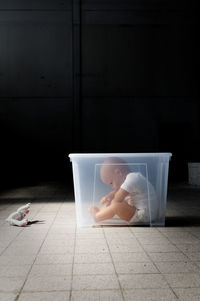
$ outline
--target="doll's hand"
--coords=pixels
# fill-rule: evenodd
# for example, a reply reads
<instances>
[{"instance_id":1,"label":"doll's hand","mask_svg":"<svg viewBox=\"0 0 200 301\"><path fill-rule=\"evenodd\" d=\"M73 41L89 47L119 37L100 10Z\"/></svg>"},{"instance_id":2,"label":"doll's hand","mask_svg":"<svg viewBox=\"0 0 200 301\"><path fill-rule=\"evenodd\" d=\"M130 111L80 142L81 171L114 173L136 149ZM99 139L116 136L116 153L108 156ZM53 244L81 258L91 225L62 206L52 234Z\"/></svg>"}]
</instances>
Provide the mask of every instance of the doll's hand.
<instances>
[{"instance_id":1,"label":"doll's hand","mask_svg":"<svg viewBox=\"0 0 200 301\"><path fill-rule=\"evenodd\" d=\"M110 202L111 202L107 196L103 197L100 201L101 204L103 205L107 205L107 207Z\"/></svg>"},{"instance_id":2,"label":"doll's hand","mask_svg":"<svg viewBox=\"0 0 200 301\"><path fill-rule=\"evenodd\" d=\"M107 195L100 200L100 203L104 205L109 206L115 195L115 192L113 191Z\"/></svg>"}]
</instances>

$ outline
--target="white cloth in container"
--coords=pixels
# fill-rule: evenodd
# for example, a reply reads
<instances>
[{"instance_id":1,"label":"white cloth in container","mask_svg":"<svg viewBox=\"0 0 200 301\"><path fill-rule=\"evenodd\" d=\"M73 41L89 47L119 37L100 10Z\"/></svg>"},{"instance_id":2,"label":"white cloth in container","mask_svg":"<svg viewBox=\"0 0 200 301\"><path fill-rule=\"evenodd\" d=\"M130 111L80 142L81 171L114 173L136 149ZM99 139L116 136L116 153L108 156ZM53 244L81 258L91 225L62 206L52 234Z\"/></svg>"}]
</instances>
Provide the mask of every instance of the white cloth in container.
<instances>
[{"instance_id":1,"label":"white cloth in container","mask_svg":"<svg viewBox=\"0 0 200 301\"><path fill-rule=\"evenodd\" d=\"M150 221L149 210L149 206L152 206L155 202L156 198L156 194L154 189L152 185L141 173L137 172L132 172L127 175L125 180L121 186L121 188L128 192L129 192L129 194L125 199L125 200L130 206L134 206L137 208L136 212L129 222L129 224L133 223L142 222L148 222ZM151 215L151 219L153 218Z\"/></svg>"}]
</instances>

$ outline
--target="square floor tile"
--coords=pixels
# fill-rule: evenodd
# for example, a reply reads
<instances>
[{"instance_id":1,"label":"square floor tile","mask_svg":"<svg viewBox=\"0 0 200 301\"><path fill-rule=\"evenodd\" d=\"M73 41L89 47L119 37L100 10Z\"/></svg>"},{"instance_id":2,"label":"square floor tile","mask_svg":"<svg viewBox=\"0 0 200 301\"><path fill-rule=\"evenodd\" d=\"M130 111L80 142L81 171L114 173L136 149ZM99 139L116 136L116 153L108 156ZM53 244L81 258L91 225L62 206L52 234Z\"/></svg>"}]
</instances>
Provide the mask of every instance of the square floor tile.
<instances>
[{"instance_id":1,"label":"square floor tile","mask_svg":"<svg viewBox=\"0 0 200 301\"><path fill-rule=\"evenodd\" d=\"M184 252L185 255L192 261L200 261L200 252Z\"/></svg>"},{"instance_id":2,"label":"square floor tile","mask_svg":"<svg viewBox=\"0 0 200 301\"><path fill-rule=\"evenodd\" d=\"M61 233L51 233L49 232L46 237L45 241L50 240L48 239L53 240L61 240L66 242L70 242L73 241L74 243L75 237L75 233L65 233L67 234L63 233L65 234Z\"/></svg>"},{"instance_id":3,"label":"square floor tile","mask_svg":"<svg viewBox=\"0 0 200 301\"><path fill-rule=\"evenodd\" d=\"M163 273L184 273L199 272L199 269L194 263L190 262L157 262L155 264L160 272Z\"/></svg>"},{"instance_id":4,"label":"square floor tile","mask_svg":"<svg viewBox=\"0 0 200 301\"><path fill-rule=\"evenodd\" d=\"M71 227L64 227L61 225L62 226L58 226L54 225L56 226L52 226L48 234L50 235L53 234L53 235L60 234L71 234L75 233L75 226Z\"/></svg>"},{"instance_id":5,"label":"square floor tile","mask_svg":"<svg viewBox=\"0 0 200 301\"><path fill-rule=\"evenodd\" d=\"M188 258L183 253L179 252L154 252L152 253L148 253L148 254L153 261L156 262L160 262L171 261L169 262L176 261L174 262L183 261L188 261Z\"/></svg>"},{"instance_id":6,"label":"square floor tile","mask_svg":"<svg viewBox=\"0 0 200 301\"><path fill-rule=\"evenodd\" d=\"M109 247L110 251L113 252L124 252L122 253L129 252L143 252L143 250L141 246L138 243L133 245L129 244L131 245L115 244L110 244Z\"/></svg>"},{"instance_id":7,"label":"square floor tile","mask_svg":"<svg viewBox=\"0 0 200 301\"><path fill-rule=\"evenodd\" d=\"M200 243L199 239L196 238L191 236L187 236L189 237L169 237L169 241L176 245L187 244L198 244L199 246L199 241Z\"/></svg>"},{"instance_id":8,"label":"square floor tile","mask_svg":"<svg viewBox=\"0 0 200 301\"><path fill-rule=\"evenodd\" d=\"M183 233L187 232L185 228L183 227L157 227L157 230L161 232L163 234L175 232L185 232Z\"/></svg>"},{"instance_id":9,"label":"square floor tile","mask_svg":"<svg viewBox=\"0 0 200 301\"><path fill-rule=\"evenodd\" d=\"M20 265L6 266L2 266L4 265L0 266L0 277L23 277L25 278L29 271L31 267L31 265Z\"/></svg>"},{"instance_id":10,"label":"square floor tile","mask_svg":"<svg viewBox=\"0 0 200 301\"><path fill-rule=\"evenodd\" d=\"M11 293L1 293L0 291L0 301L15 301L17 296L17 294Z\"/></svg>"},{"instance_id":11,"label":"square floor tile","mask_svg":"<svg viewBox=\"0 0 200 301\"><path fill-rule=\"evenodd\" d=\"M91 227L84 228L84 227L82 228L77 228L77 233L76 231L77 235L79 233L85 233L83 234L92 233L94 234L99 233L103 233L103 228Z\"/></svg>"},{"instance_id":12,"label":"square floor tile","mask_svg":"<svg viewBox=\"0 0 200 301\"><path fill-rule=\"evenodd\" d=\"M87 233L83 232L83 233L78 232L77 234L76 232L76 236L77 240L81 240L85 239L94 240L105 239L104 234L103 232L91 233Z\"/></svg>"},{"instance_id":13,"label":"square floor tile","mask_svg":"<svg viewBox=\"0 0 200 301\"><path fill-rule=\"evenodd\" d=\"M23 287L24 292L33 291L33 292L42 291L44 292L49 291L47 292L56 291L61 291L70 290L71 288L71 276L52 276L50 277L30 277L25 284L24 289Z\"/></svg>"},{"instance_id":14,"label":"square floor tile","mask_svg":"<svg viewBox=\"0 0 200 301\"><path fill-rule=\"evenodd\" d=\"M200 238L200 231L195 231L197 232L193 231L195 232L191 232L191 234L198 238L199 240Z\"/></svg>"},{"instance_id":15,"label":"square floor tile","mask_svg":"<svg viewBox=\"0 0 200 301\"><path fill-rule=\"evenodd\" d=\"M200 288L175 288L173 289L176 294L177 295L179 299L177 300L188 301L199 301L200 299Z\"/></svg>"},{"instance_id":16,"label":"square floor tile","mask_svg":"<svg viewBox=\"0 0 200 301\"><path fill-rule=\"evenodd\" d=\"M164 289L140 289L126 290L123 292L125 301L167 301L173 301L177 300L177 299L172 290L168 288Z\"/></svg>"},{"instance_id":17,"label":"square floor tile","mask_svg":"<svg viewBox=\"0 0 200 301\"><path fill-rule=\"evenodd\" d=\"M4 240L0 241L0 250L4 251L2 250L5 249L10 243L10 241L8 240Z\"/></svg>"},{"instance_id":18,"label":"square floor tile","mask_svg":"<svg viewBox=\"0 0 200 301\"><path fill-rule=\"evenodd\" d=\"M178 249L184 253L195 252L200 252L200 245L199 243L197 244L178 244L176 245Z\"/></svg>"},{"instance_id":19,"label":"square floor tile","mask_svg":"<svg viewBox=\"0 0 200 301\"><path fill-rule=\"evenodd\" d=\"M40 265L34 264L29 275L29 279L31 277L43 277L60 276L71 275L72 273L72 264L58 264Z\"/></svg>"},{"instance_id":20,"label":"square floor tile","mask_svg":"<svg viewBox=\"0 0 200 301\"><path fill-rule=\"evenodd\" d=\"M82 253L109 253L109 252L108 248L106 244L95 245L91 244L86 244L84 245L85 244L78 246L76 244L75 249L75 254Z\"/></svg>"},{"instance_id":21,"label":"square floor tile","mask_svg":"<svg viewBox=\"0 0 200 301\"><path fill-rule=\"evenodd\" d=\"M56 238L58 239L56 239L47 237L44 242L43 245L43 247L51 248L52 247L59 247L74 246L75 240L74 238L71 238L67 240L67 238L63 239L64 238L60 239Z\"/></svg>"},{"instance_id":22,"label":"square floor tile","mask_svg":"<svg viewBox=\"0 0 200 301\"><path fill-rule=\"evenodd\" d=\"M119 275L119 280L123 289L143 288L164 288L168 287L167 283L162 275L158 274L141 274L135 275L137 274L132 274L122 275L123 274Z\"/></svg>"},{"instance_id":23,"label":"square floor tile","mask_svg":"<svg viewBox=\"0 0 200 301\"><path fill-rule=\"evenodd\" d=\"M151 244L147 245L143 245L144 249L148 252L177 252L180 250L177 247L172 244Z\"/></svg>"},{"instance_id":24,"label":"square floor tile","mask_svg":"<svg viewBox=\"0 0 200 301\"><path fill-rule=\"evenodd\" d=\"M30 265L34 262L36 255L37 254L33 254L23 255L21 254L16 256L14 255L4 255L4 254L0 256L0 268L1 266L5 266L26 265Z\"/></svg>"},{"instance_id":25,"label":"square floor tile","mask_svg":"<svg viewBox=\"0 0 200 301\"><path fill-rule=\"evenodd\" d=\"M39 250L40 246L38 245L33 246L26 244L27 245L23 245L19 246L21 245L15 246L16 245L11 245L7 248L3 254L5 256L20 256L22 254L26 255L33 254L37 254L37 253Z\"/></svg>"},{"instance_id":26,"label":"square floor tile","mask_svg":"<svg viewBox=\"0 0 200 301\"><path fill-rule=\"evenodd\" d=\"M199 287L200 285L200 274L196 273L175 273L173 274L163 274L165 278L171 287L175 288L177 287L184 288Z\"/></svg>"},{"instance_id":27,"label":"square floor tile","mask_svg":"<svg viewBox=\"0 0 200 301\"><path fill-rule=\"evenodd\" d=\"M153 237L155 238L149 237L138 237L138 241L143 245L147 245L151 244L150 245L154 244L158 245L165 244L165 245L170 243L168 239L163 237L159 238L161 237Z\"/></svg>"},{"instance_id":28,"label":"square floor tile","mask_svg":"<svg viewBox=\"0 0 200 301\"><path fill-rule=\"evenodd\" d=\"M78 276L74 275L73 277L72 288L74 290L98 290L115 289L119 289L119 284L117 279L115 275L90 275Z\"/></svg>"},{"instance_id":29,"label":"square floor tile","mask_svg":"<svg viewBox=\"0 0 200 301\"><path fill-rule=\"evenodd\" d=\"M112 263L80 263L76 264L76 263L74 264L73 273L75 275L107 275L114 274L115 272L114 267Z\"/></svg>"},{"instance_id":30,"label":"square floor tile","mask_svg":"<svg viewBox=\"0 0 200 301\"><path fill-rule=\"evenodd\" d=\"M49 292L27 293L22 293L19 298L18 301L69 301L70 299L70 292L68 291L64 292Z\"/></svg>"},{"instance_id":31,"label":"square floor tile","mask_svg":"<svg viewBox=\"0 0 200 301\"><path fill-rule=\"evenodd\" d=\"M176 231L168 231L163 234L166 237L168 237L168 239L191 239L196 238L192 235L193 234L186 231L180 230L180 231L178 230Z\"/></svg>"},{"instance_id":32,"label":"square floor tile","mask_svg":"<svg viewBox=\"0 0 200 301\"><path fill-rule=\"evenodd\" d=\"M35 264L68 264L73 262L73 257L74 257L72 253L56 254L43 254L39 253L36 259Z\"/></svg>"},{"instance_id":33,"label":"square floor tile","mask_svg":"<svg viewBox=\"0 0 200 301\"><path fill-rule=\"evenodd\" d=\"M108 253L109 252L105 253L101 252L103 253L79 253L75 254L74 259L74 263L107 263L111 263L112 261L110 254Z\"/></svg>"},{"instance_id":34,"label":"square floor tile","mask_svg":"<svg viewBox=\"0 0 200 301\"><path fill-rule=\"evenodd\" d=\"M96 290L92 290L94 291L72 291L72 296L71 301L83 301L81 300L88 301L123 301L123 298L121 292L118 290L100 290L102 291Z\"/></svg>"},{"instance_id":35,"label":"square floor tile","mask_svg":"<svg viewBox=\"0 0 200 301\"><path fill-rule=\"evenodd\" d=\"M25 280L25 277L24 279L19 277L14 277L10 278L6 277L0 277L0 292L9 292L16 293L20 291L21 287L22 287Z\"/></svg>"},{"instance_id":36,"label":"square floor tile","mask_svg":"<svg viewBox=\"0 0 200 301\"><path fill-rule=\"evenodd\" d=\"M153 240L154 238L158 239L159 238L166 238L163 234L158 231L154 232L134 232L134 236L137 238L148 238Z\"/></svg>"},{"instance_id":37,"label":"square floor tile","mask_svg":"<svg viewBox=\"0 0 200 301\"><path fill-rule=\"evenodd\" d=\"M159 230L157 228L153 227L154 228L148 227L130 227L130 230L134 233L146 233L144 232L149 233L159 233Z\"/></svg>"},{"instance_id":38,"label":"square floor tile","mask_svg":"<svg viewBox=\"0 0 200 301\"><path fill-rule=\"evenodd\" d=\"M53 246L54 245L49 246L51 245L45 246L45 245L40 249L40 253L38 254L58 254L73 253L74 251L74 246L72 245L56 245L56 241L55 240L55 245Z\"/></svg>"},{"instance_id":39,"label":"square floor tile","mask_svg":"<svg viewBox=\"0 0 200 301\"><path fill-rule=\"evenodd\" d=\"M194 263L199 267L199 269L198 271L200 272L200 261Z\"/></svg>"},{"instance_id":40,"label":"square floor tile","mask_svg":"<svg viewBox=\"0 0 200 301\"><path fill-rule=\"evenodd\" d=\"M128 245L133 246L138 245L138 243L137 239L133 237L129 238L111 236L112 237L107 237L106 239L109 245L113 245L111 244L117 245L115 244L122 245Z\"/></svg>"},{"instance_id":41,"label":"square floor tile","mask_svg":"<svg viewBox=\"0 0 200 301\"><path fill-rule=\"evenodd\" d=\"M115 264L116 272L119 274L142 274L155 273L159 273L158 269L150 262L141 263L137 262L116 262Z\"/></svg>"},{"instance_id":42,"label":"square floor tile","mask_svg":"<svg viewBox=\"0 0 200 301\"><path fill-rule=\"evenodd\" d=\"M150 259L145 252L124 252L126 253L120 252L115 252L117 253L112 253L112 257L114 262L124 262L128 263L135 262L149 262L150 260Z\"/></svg>"}]
</instances>

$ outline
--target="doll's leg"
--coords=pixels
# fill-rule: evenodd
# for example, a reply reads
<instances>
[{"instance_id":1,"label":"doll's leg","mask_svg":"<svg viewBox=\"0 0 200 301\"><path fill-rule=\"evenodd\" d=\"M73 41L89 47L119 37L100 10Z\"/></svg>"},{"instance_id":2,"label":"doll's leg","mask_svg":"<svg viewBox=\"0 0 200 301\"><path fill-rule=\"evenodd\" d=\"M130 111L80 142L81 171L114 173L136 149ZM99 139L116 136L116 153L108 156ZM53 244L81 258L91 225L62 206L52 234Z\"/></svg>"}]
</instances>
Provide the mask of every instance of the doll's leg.
<instances>
[{"instance_id":1,"label":"doll's leg","mask_svg":"<svg viewBox=\"0 0 200 301\"><path fill-rule=\"evenodd\" d=\"M130 206L127 202L123 201L124 202L115 202L110 205L111 206L105 207L103 208L96 213L95 218L96 221L101 221L103 220L112 218L114 215L118 215L121 219L128 221L132 218L136 211L136 208L132 206Z\"/></svg>"},{"instance_id":2,"label":"doll's leg","mask_svg":"<svg viewBox=\"0 0 200 301\"><path fill-rule=\"evenodd\" d=\"M101 209L97 208L99 207L93 206L88 209L88 210L91 216L95 217L96 213Z\"/></svg>"},{"instance_id":3,"label":"doll's leg","mask_svg":"<svg viewBox=\"0 0 200 301\"><path fill-rule=\"evenodd\" d=\"M122 219L128 221L133 217L136 211L136 207L132 206L131 206L125 201L121 202L117 202L114 204L115 208L115 214L119 216Z\"/></svg>"},{"instance_id":4,"label":"doll's leg","mask_svg":"<svg viewBox=\"0 0 200 301\"><path fill-rule=\"evenodd\" d=\"M109 206L101 209L96 213L94 217L96 221L101 221L107 219L111 219L114 215L118 215L121 219L128 221L132 218L136 211L136 208L132 206L130 206L127 202L123 201L124 202L115 202L113 203Z\"/></svg>"},{"instance_id":5,"label":"doll's leg","mask_svg":"<svg viewBox=\"0 0 200 301\"><path fill-rule=\"evenodd\" d=\"M100 209L96 207L91 207L89 211L90 211L90 213L94 218L97 222L100 221L108 219L111 219L114 215L118 215L121 219L128 221L132 218L136 211L136 208L132 206L130 206L127 202L123 201L124 202L115 202L110 205L111 206L105 207L104 207ZM92 212L93 209L93 214L91 214Z\"/></svg>"},{"instance_id":6,"label":"doll's leg","mask_svg":"<svg viewBox=\"0 0 200 301\"><path fill-rule=\"evenodd\" d=\"M97 222L100 221L108 219L111 219L115 214L114 208L112 204L106 207L102 207L101 209L98 209L93 216L94 218Z\"/></svg>"}]
</instances>

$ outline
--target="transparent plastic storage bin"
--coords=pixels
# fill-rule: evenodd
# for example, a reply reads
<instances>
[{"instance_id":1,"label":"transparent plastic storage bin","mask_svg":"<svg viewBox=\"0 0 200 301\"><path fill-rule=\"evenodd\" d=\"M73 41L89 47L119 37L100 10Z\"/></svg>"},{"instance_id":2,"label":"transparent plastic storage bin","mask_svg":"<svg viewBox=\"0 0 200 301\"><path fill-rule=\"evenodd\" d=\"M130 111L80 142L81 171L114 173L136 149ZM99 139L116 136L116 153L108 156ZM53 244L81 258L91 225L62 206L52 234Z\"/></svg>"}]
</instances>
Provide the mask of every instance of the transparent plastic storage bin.
<instances>
[{"instance_id":1,"label":"transparent plastic storage bin","mask_svg":"<svg viewBox=\"0 0 200 301\"><path fill-rule=\"evenodd\" d=\"M106 154L69 154L70 160L72 163L76 210L77 222L77 227L84 227L102 225L138 225L161 226L165 226L165 220L166 204L168 181L168 175L169 161L171 157L172 153L108 153ZM106 195L110 193L113 189L110 185L104 183L101 178L101 168L106 165L109 167L113 165L118 168L128 168L131 174L142 180L135 183L136 189L136 199L139 195L139 201L142 200L145 205L145 218L137 220L132 219L131 224L130 222L120 218L116 215L109 219L96 222L93 216L90 215L88 208L95 206L101 208L100 200ZM109 161L108 157L116 159L120 163L104 163Z\"/></svg>"}]
</instances>

